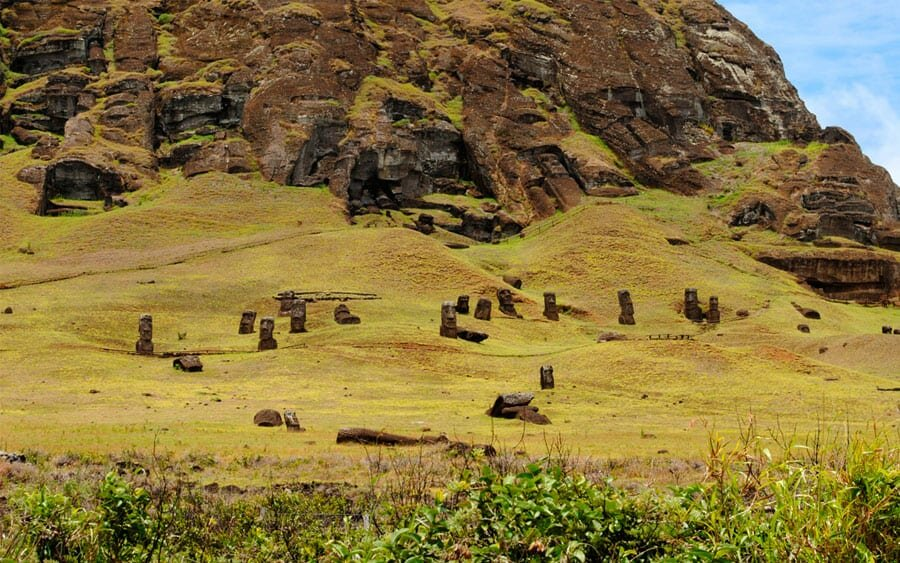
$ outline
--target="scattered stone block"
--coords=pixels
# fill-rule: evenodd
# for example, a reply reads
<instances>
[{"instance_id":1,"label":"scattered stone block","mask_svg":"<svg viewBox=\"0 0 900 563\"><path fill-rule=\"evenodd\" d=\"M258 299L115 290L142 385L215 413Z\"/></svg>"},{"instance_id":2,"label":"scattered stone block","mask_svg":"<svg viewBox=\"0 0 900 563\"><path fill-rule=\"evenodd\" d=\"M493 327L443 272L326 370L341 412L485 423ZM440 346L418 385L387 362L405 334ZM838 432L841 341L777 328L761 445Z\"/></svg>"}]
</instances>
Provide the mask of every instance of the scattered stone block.
<instances>
[{"instance_id":1,"label":"scattered stone block","mask_svg":"<svg viewBox=\"0 0 900 563\"><path fill-rule=\"evenodd\" d=\"M13 314L13 309L10 307L6 307L3 311L4 314Z\"/></svg>"},{"instance_id":2,"label":"scattered stone block","mask_svg":"<svg viewBox=\"0 0 900 563\"><path fill-rule=\"evenodd\" d=\"M0 451L0 461L8 463L27 463L26 455L20 453Z\"/></svg>"},{"instance_id":3,"label":"scattered stone block","mask_svg":"<svg viewBox=\"0 0 900 563\"><path fill-rule=\"evenodd\" d=\"M510 274L503 275L503 281L516 289L520 289L524 286L521 278Z\"/></svg>"},{"instance_id":4,"label":"scattered stone block","mask_svg":"<svg viewBox=\"0 0 900 563\"><path fill-rule=\"evenodd\" d=\"M802 333L810 333L810 328L808 325L804 324L798 324L797 329Z\"/></svg>"},{"instance_id":5,"label":"scattered stone block","mask_svg":"<svg viewBox=\"0 0 900 563\"><path fill-rule=\"evenodd\" d=\"M516 310L513 301L512 291L506 288L497 290L497 297L499 304L499 308L500 312L508 316L520 318L521 317Z\"/></svg>"},{"instance_id":6,"label":"scattered stone block","mask_svg":"<svg viewBox=\"0 0 900 563\"><path fill-rule=\"evenodd\" d=\"M882 329L882 334L892 334L893 330L891 326L883 326Z\"/></svg>"},{"instance_id":7,"label":"scattered stone block","mask_svg":"<svg viewBox=\"0 0 900 563\"><path fill-rule=\"evenodd\" d=\"M307 302L301 298L294 301L290 314L290 333L294 334L307 332L305 325L307 317Z\"/></svg>"},{"instance_id":8,"label":"scattered stone block","mask_svg":"<svg viewBox=\"0 0 900 563\"><path fill-rule=\"evenodd\" d=\"M153 323L152 316L148 314L143 314L139 320L139 339L136 343L136 353L142 355L152 355L154 351L154 345L152 341L153 327Z\"/></svg>"},{"instance_id":9,"label":"scattered stone block","mask_svg":"<svg viewBox=\"0 0 900 563\"><path fill-rule=\"evenodd\" d=\"M415 230L416 230L423 234L429 235L434 233L435 231L434 217L428 214L422 214L419 215L415 222Z\"/></svg>"},{"instance_id":10,"label":"scattered stone block","mask_svg":"<svg viewBox=\"0 0 900 563\"><path fill-rule=\"evenodd\" d=\"M476 309L474 315L476 319L487 321L491 321L492 305L492 301L486 298L480 298L476 305Z\"/></svg>"},{"instance_id":11,"label":"scattered stone block","mask_svg":"<svg viewBox=\"0 0 900 563\"><path fill-rule=\"evenodd\" d=\"M187 372L201 372L203 369L203 365L198 355L187 355L185 356L181 356L173 360L173 367L176 369Z\"/></svg>"},{"instance_id":12,"label":"scattered stone block","mask_svg":"<svg viewBox=\"0 0 900 563\"><path fill-rule=\"evenodd\" d=\"M277 342L274 336L274 330L275 322L273 317L263 317L260 322L260 337L258 347L258 351L277 350Z\"/></svg>"},{"instance_id":13,"label":"scattered stone block","mask_svg":"<svg viewBox=\"0 0 900 563\"><path fill-rule=\"evenodd\" d=\"M684 291L684 317L693 322L701 322L703 318L703 313L699 303L698 292L696 288L686 288Z\"/></svg>"},{"instance_id":14,"label":"scattered stone block","mask_svg":"<svg viewBox=\"0 0 900 563\"><path fill-rule=\"evenodd\" d=\"M530 407L530 403L534 398L534 394L529 392L518 392L498 395L493 404L486 414L492 417L503 418L517 418L521 410L527 408L527 409L537 411L537 407Z\"/></svg>"},{"instance_id":15,"label":"scattered stone block","mask_svg":"<svg viewBox=\"0 0 900 563\"><path fill-rule=\"evenodd\" d=\"M360 324L361 320L358 316L351 314L348 306L342 303L337 306L334 311L334 319L337 324L344 325L351 325Z\"/></svg>"},{"instance_id":16,"label":"scattered stone block","mask_svg":"<svg viewBox=\"0 0 900 563\"><path fill-rule=\"evenodd\" d=\"M619 333L613 332L604 332L598 335L597 342L602 343L614 341L623 341L627 339L625 335Z\"/></svg>"},{"instance_id":17,"label":"scattered stone block","mask_svg":"<svg viewBox=\"0 0 900 563\"><path fill-rule=\"evenodd\" d=\"M718 297L712 295L709 299L709 309L706 316L708 323L712 324L716 324L720 323L721 319L721 314L720 314Z\"/></svg>"},{"instance_id":18,"label":"scattered stone block","mask_svg":"<svg viewBox=\"0 0 900 563\"><path fill-rule=\"evenodd\" d=\"M457 332L457 337L463 340L476 343L481 343L489 337L488 334L482 332L464 329L459 329Z\"/></svg>"},{"instance_id":19,"label":"scattered stone block","mask_svg":"<svg viewBox=\"0 0 900 563\"><path fill-rule=\"evenodd\" d=\"M441 314L440 336L448 338L456 339L458 334L456 311L454 303L450 301L446 301L442 303Z\"/></svg>"},{"instance_id":20,"label":"scattered stone block","mask_svg":"<svg viewBox=\"0 0 900 563\"><path fill-rule=\"evenodd\" d=\"M280 302L278 316L289 316L293 307L294 303L297 299L296 293L290 290L279 292L275 298Z\"/></svg>"},{"instance_id":21,"label":"scattered stone block","mask_svg":"<svg viewBox=\"0 0 900 563\"><path fill-rule=\"evenodd\" d=\"M552 365L545 365L540 367L540 385L542 390L548 389L552 389L555 387L554 374L554 370Z\"/></svg>"},{"instance_id":22,"label":"scattered stone block","mask_svg":"<svg viewBox=\"0 0 900 563\"><path fill-rule=\"evenodd\" d=\"M460 295L457 299L456 310L457 314L468 315L470 312L470 297L467 295Z\"/></svg>"},{"instance_id":23,"label":"scattered stone block","mask_svg":"<svg viewBox=\"0 0 900 563\"><path fill-rule=\"evenodd\" d=\"M749 317L750 316L750 312L748 310L744 309L740 309L735 312L735 315L739 318L744 319Z\"/></svg>"},{"instance_id":24,"label":"scattered stone block","mask_svg":"<svg viewBox=\"0 0 900 563\"><path fill-rule=\"evenodd\" d=\"M544 309L543 314L546 319L553 321L559 321L559 315L555 293L550 292L546 292L543 294L544 298Z\"/></svg>"},{"instance_id":25,"label":"scattered stone block","mask_svg":"<svg viewBox=\"0 0 900 563\"><path fill-rule=\"evenodd\" d=\"M284 410L284 421L286 428L287 432L304 432L305 428L301 427L297 416L294 410Z\"/></svg>"},{"instance_id":26,"label":"scattered stone block","mask_svg":"<svg viewBox=\"0 0 900 563\"><path fill-rule=\"evenodd\" d=\"M552 423L546 415L539 413L537 407L524 407L518 411L515 418L527 422L538 425L548 425Z\"/></svg>"},{"instance_id":27,"label":"scattered stone block","mask_svg":"<svg viewBox=\"0 0 900 563\"><path fill-rule=\"evenodd\" d=\"M900 329L894 329L893 334L898 335L900 335Z\"/></svg>"},{"instance_id":28,"label":"scattered stone block","mask_svg":"<svg viewBox=\"0 0 900 563\"><path fill-rule=\"evenodd\" d=\"M635 325L636 323L634 316L634 307L632 299L628 290L618 290L618 300L620 307L620 315L618 319L619 324L626 325Z\"/></svg>"},{"instance_id":29,"label":"scattered stone block","mask_svg":"<svg viewBox=\"0 0 900 563\"><path fill-rule=\"evenodd\" d=\"M271 409L264 409L257 412L253 418L253 422L256 426L265 427L277 427L282 425L283 423L281 416L278 411Z\"/></svg>"},{"instance_id":30,"label":"scattered stone block","mask_svg":"<svg viewBox=\"0 0 900 563\"><path fill-rule=\"evenodd\" d=\"M243 335L246 334L251 334L255 332L254 328L257 315L256 311L247 310L242 313L242 317L240 323L239 330L239 334Z\"/></svg>"}]
</instances>

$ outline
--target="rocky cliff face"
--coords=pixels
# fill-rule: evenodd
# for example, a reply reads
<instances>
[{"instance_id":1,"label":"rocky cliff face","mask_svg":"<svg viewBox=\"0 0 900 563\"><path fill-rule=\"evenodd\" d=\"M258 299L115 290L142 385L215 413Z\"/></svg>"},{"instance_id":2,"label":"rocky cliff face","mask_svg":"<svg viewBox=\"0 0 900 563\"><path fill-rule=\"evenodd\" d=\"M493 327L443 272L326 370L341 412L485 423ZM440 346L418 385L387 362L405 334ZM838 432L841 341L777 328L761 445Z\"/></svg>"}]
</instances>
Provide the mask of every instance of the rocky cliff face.
<instances>
[{"instance_id":1,"label":"rocky cliff face","mask_svg":"<svg viewBox=\"0 0 900 563\"><path fill-rule=\"evenodd\" d=\"M452 206L456 219L444 226L484 240L515 232L531 222L577 205L585 197L629 194L641 186L660 187L687 195L736 193L724 219L736 226L761 224L806 241L834 234L896 249L900 238L898 189L884 170L869 163L850 135L837 129L822 130L786 79L778 55L717 4L708 0L345 0L35 0L4 0L2 128L20 143L32 145L46 165L22 171L42 191L41 213L53 207L52 199L98 198L135 190L155 182L160 167L181 167L186 174L257 171L268 180L299 186L327 184L353 214L420 206L434 192L496 198L498 205ZM787 142L763 165L765 186L745 193L737 175L721 174L721 164L737 165L745 143Z\"/></svg>"}]
</instances>

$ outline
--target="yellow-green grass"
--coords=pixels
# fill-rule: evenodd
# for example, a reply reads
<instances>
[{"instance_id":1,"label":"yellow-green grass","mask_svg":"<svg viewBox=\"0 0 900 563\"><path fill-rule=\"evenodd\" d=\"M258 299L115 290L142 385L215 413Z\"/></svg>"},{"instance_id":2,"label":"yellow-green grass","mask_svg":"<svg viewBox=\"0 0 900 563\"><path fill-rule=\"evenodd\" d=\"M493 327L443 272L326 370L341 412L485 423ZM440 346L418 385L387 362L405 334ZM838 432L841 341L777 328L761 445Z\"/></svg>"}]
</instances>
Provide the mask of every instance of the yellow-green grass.
<instances>
[{"instance_id":1,"label":"yellow-green grass","mask_svg":"<svg viewBox=\"0 0 900 563\"><path fill-rule=\"evenodd\" d=\"M20 286L0 292L0 308L12 306L14 315L0 315L0 449L92 453L160 450L179 456L212 457L219 462L196 475L201 481L262 482L275 478L361 479L367 449L333 444L339 427L361 426L414 435L428 429L468 443L492 441L539 456L556 436L578 454L607 457L700 456L711 427L733 436L739 421L753 415L762 427L812 430L823 420L858 428L870 422L897 425L897 398L876 388L898 386L895 337L877 334L882 324L900 325L898 310L827 302L801 287L788 275L754 261L706 211L704 201L650 191L623 203L591 204L543 231L500 244L451 251L438 240L403 228L350 226L339 203L325 191L280 187L256 179L212 174L188 180L169 175L161 184L129 195L130 207L84 217L38 218L24 204L33 188L15 181L2 169L0 283ZM337 326L332 319L333 301L309 304L308 334L289 335L287 318L277 319L278 351L256 353L256 335L236 335L241 311L252 308L267 316L276 312L275 292L286 289L376 292L382 299L348 303L364 322L358 326ZM460 315L460 325L491 334L481 345L438 337L440 303L463 293L492 297L508 271L526 280L517 305L524 319L505 318L496 311L490 323ZM132 355L140 313L153 313L157 352L204 350L204 373L186 374L173 370L170 359ZM492 419L483 414L498 392L535 390L535 403L554 423L545 427ZM709 330L684 320L676 310L687 285L720 297L724 323ZM253 427L252 416L260 408L296 409L307 433ZM615 291L629 288L635 300L637 327L619 327ZM560 304L576 307L557 323L542 320L542 291L556 290ZM548 362L556 369L557 389L538 390L538 367ZM259 456L291 460L287 476L253 460ZM623 332L633 340L597 345L596 334L608 330ZM821 321L806 321L792 307L793 300L822 312ZM695 341L648 341L648 334L692 334ZM691 245L670 246L666 236L683 236ZM19 254L18 246L28 241L36 254ZM795 330L800 321L812 326L809 336ZM735 310L748 309L751 317L737 321Z\"/></svg>"}]
</instances>

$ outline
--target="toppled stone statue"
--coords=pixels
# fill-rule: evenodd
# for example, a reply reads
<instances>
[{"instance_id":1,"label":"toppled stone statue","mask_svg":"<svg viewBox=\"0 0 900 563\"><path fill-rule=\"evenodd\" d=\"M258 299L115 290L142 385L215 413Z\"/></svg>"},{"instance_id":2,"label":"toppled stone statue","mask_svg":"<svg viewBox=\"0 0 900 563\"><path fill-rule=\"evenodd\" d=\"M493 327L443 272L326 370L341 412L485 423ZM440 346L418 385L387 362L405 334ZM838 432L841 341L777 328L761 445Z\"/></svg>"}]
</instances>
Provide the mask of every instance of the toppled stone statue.
<instances>
[{"instance_id":1,"label":"toppled stone statue","mask_svg":"<svg viewBox=\"0 0 900 563\"><path fill-rule=\"evenodd\" d=\"M203 365L198 355L186 355L176 358L173 362L173 367L176 369L187 372L201 372L203 369Z\"/></svg>"},{"instance_id":2,"label":"toppled stone statue","mask_svg":"<svg viewBox=\"0 0 900 563\"><path fill-rule=\"evenodd\" d=\"M720 323L721 319L721 315L719 310L719 306L718 297L712 295L709 299L709 308L706 317L708 323L712 324L716 324Z\"/></svg>"},{"instance_id":3,"label":"toppled stone statue","mask_svg":"<svg viewBox=\"0 0 900 563\"><path fill-rule=\"evenodd\" d=\"M242 317L240 323L239 330L239 334L243 335L246 334L252 334L255 330L254 328L257 315L256 311L247 310L242 313Z\"/></svg>"},{"instance_id":4,"label":"toppled stone statue","mask_svg":"<svg viewBox=\"0 0 900 563\"><path fill-rule=\"evenodd\" d=\"M440 336L448 338L457 338L458 334L456 311L454 304L450 301L446 301L442 303L441 314Z\"/></svg>"},{"instance_id":5,"label":"toppled stone statue","mask_svg":"<svg viewBox=\"0 0 900 563\"><path fill-rule=\"evenodd\" d=\"M602 343L614 341L623 341L627 339L624 335L619 333L613 332L604 332L599 334L597 338L597 343Z\"/></svg>"},{"instance_id":6,"label":"toppled stone statue","mask_svg":"<svg viewBox=\"0 0 900 563\"><path fill-rule=\"evenodd\" d=\"M505 274L503 277L503 281L516 289L520 289L524 286L521 278L517 276L509 274Z\"/></svg>"},{"instance_id":7,"label":"toppled stone statue","mask_svg":"<svg viewBox=\"0 0 900 563\"><path fill-rule=\"evenodd\" d=\"M136 353L143 355L152 355L154 351L154 345L152 341L153 325L152 316L148 314L144 314L140 316L139 325L139 339L136 343Z\"/></svg>"},{"instance_id":8,"label":"toppled stone statue","mask_svg":"<svg viewBox=\"0 0 900 563\"><path fill-rule=\"evenodd\" d=\"M479 298L476 307L474 315L475 318L480 320L491 321L492 303L490 299L484 298Z\"/></svg>"},{"instance_id":9,"label":"toppled stone statue","mask_svg":"<svg viewBox=\"0 0 900 563\"><path fill-rule=\"evenodd\" d=\"M294 303L297 299L296 293L291 290L279 292L275 298L280 304L278 316L290 316Z\"/></svg>"},{"instance_id":10,"label":"toppled stone statue","mask_svg":"<svg viewBox=\"0 0 900 563\"><path fill-rule=\"evenodd\" d=\"M545 365L540 367L540 384L542 390L547 389L553 389L555 386L554 375L554 371L552 365Z\"/></svg>"},{"instance_id":11,"label":"toppled stone statue","mask_svg":"<svg viewBox=\"0 0 900 563\"><path fill-rule=\"evenodd\" d=\"M294 301L290 314L290 333L294 334L307 332L305 325L307 316L307 305L306 301L302 299Z\"/></svg>"},{"instance_id":12,"label":"toppled stone statue","mask_svg":"<svg viewBox=\"0 0 900 563\"><path fill-rule=\"evenodd\" d=\"M306 430L300 426L299 420L294 410L284 410L284 423L288 432L302 432Z\"/></svg>"},{"instance_id":13,"label":"toppled stone statue","mask_svg":"<svg viewBox=\"0 0 900 563\"><path fill-rule=\"evenodd\" d=\"M344 325L351 325L360 324L361 320L358 316L351 314L351 313L347 305L342 303L337 306L334 311L334 319L337 324Z\"/></svg>"},{"instance_id":14,"label":"toppled stone statue","mask_svg":"<svg viewBox=\"0 0 900 563\"><path fill-rule=\"evenodd\" d=\"M278 411L271 409L263 409L256 413L253 420L254 424L261 427L277 427L282 425L282 419Z\"/></svg>"},{"instance_id":15,"label":"toppled stone statue","mask_svg":"<svg viewBox=\"0 0 900 563\"><path fill-rule=\"evenodd\" d=\"M507 289L499 289L497 292L497 297L499 304L499 308L500 312L508 316L520 318L522 316L518 314L513 303L513 298L511 290Z\"/></svg>"},{"instance_id":16,"label":"toppled stone statue","mask_svg":"<svg viewBox=\"0 0 900 563\"><path fill-rule=\"evenodd\" d=\"M458 338L467 341L476 343L480 343L488 338L488 334L482 332L464 329L458 329L457 334Z\"/></svg>"},{"instance_id":17,"label":"toppled stone statue","mask_svg":"<svg viewBox=\"0 0 900 563\"><path fill-rule=\"evenodd\" d=\"M544 415L538 413L538 408L530 405L534 397L534 393L519 392L517 393L503 394L498 396L491 408L485 413L492 417L512 419L517 419L541 425L550 424L549 418Z\"/></svg>"},{"instance_id":18,"label":"toppled stone statue","mask_svg":"<svg viewBox=\"0 0 900 563\"><path fill-rule=\"evenodd\" d=\"M805 318L810 319L817 320L821 320L821 314L817 311L813 309L802 306L794 302L792 302L793 307Z\"/></svg>"},{"instance_id":19,"label":"toppled stone statue","mask_svg":"<svg viewBox=\"0 0 900 563\"><path fill-rule=\"evenodd\" d=\"M804 324L798 324L797 329L802 333L810 333L810 328L808 325Z\"/></svg>"},{"instance_id":20,"label":"toppled stone statue","mask_svg":"<svg viewBox=\"0 0 900 563\"><path fill-rule=\"evenodd\" d=\"M559 321L559 316L555 293L550 292L546 292L543 294L544 298L544 309L543 314L546 319L553 321Z\"/></svg>"},{"instance_id":21,"label":"toppled stone statue","mask_svg":"<svg viewBox=\"0 0 900 563\"><path fill-rule=\"evenodd\" d=\"M693 322L701 322L703 319L703 313L699 304L698 291L694 288L686 288L684 291L684 317Z\"/></svg>"},{"instance_id":22,"label":"toppled stone statue","mask_svg":"<svg viewBox=\"0 0 900 563\"><path fill-rule=\"evenodd\" d=\"M13 309L10 307L6 307L3 311L4 314L13 314Z\"/></svg>"},{"instance_id":23,"label":"toppled stone statue","mask_svg":"<svg viewBox=\"0 0 900 563\"><path fill-rule=\"evenodd\" d=\"M636 324L634 316L634 307L632 299L628 290L619 290L617 295L620 307L620 315L618 319L619 324L626 325L634 325Z\"/></svg>"},{"instance_id":24,"label":"toppled stone statue","mask_svg":"<svg viewBox=\"0 0 900 563\"><path fill-rule=\"evenodd\" d=\"M258 347L258 351L272 350L277 349L277 342L273 335L275 323L274 318L270 317L263 317L260 322L260 337Z\"/></svg>"},{"instance_id":25,"label":"toppled stone statue","mask_svg":"<svg viewBox=\"0 0 900 563\"><path fill-rule=\"evenodd\" d=\"M467 295L461 295L457 297L456 311L458 314L467 315L470 313L470 297Z\"/></svg>"},{"instance_id":26,"label":"toppled stone statue","mask_svg":"<svg viewBox=\"0 0 900 563\"><path fill-rule=\"evenodd\" d=\"M882 334L892 334L893 330L894 329L890 326L883 326L882 329Z\"/></svg>"}]
</instances>

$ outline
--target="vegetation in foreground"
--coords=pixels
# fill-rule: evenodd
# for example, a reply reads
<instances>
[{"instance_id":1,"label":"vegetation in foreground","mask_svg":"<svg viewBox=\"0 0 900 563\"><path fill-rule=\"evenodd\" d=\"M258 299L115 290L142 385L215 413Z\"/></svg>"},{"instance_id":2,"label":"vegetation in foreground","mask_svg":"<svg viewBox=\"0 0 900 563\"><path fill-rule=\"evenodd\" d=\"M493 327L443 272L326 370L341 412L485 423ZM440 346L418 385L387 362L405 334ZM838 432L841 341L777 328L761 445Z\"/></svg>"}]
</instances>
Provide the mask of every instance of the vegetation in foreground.
<instances>
[{"instance_id":1,"label":"vegetation in foreground","mask_svg":"<svg viewBox=\"0 0 900 563\"><path fill-rule=\"evenodd\" d=\"M191 560L312 561L429 561L436 560L495 561L718 560L893 561L900 559L900 468L895 440L878 431L841 440L815 436L800 443L779 434L762 439L751 426L734 445L711 437L705 479L695 484L662 490L625 488L609 478L587 478L560 447L542 460L518 465L508 456L487 459L478 451L447 460L455 476L441 488L430 487L437 468L422 462L383 464L380 456L374 463L372 487L366 491L335 485L274 486L258 494L232 496L171 481L170 470L159 458L150 471L122 465L98 481L72 479L63 483L19 486L2 508L1 560L118 561Z\"/></svg>"}]
</instances>

